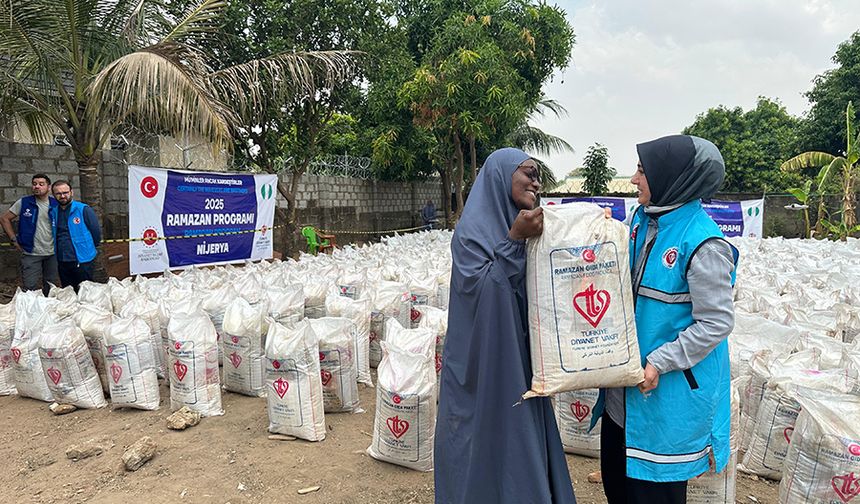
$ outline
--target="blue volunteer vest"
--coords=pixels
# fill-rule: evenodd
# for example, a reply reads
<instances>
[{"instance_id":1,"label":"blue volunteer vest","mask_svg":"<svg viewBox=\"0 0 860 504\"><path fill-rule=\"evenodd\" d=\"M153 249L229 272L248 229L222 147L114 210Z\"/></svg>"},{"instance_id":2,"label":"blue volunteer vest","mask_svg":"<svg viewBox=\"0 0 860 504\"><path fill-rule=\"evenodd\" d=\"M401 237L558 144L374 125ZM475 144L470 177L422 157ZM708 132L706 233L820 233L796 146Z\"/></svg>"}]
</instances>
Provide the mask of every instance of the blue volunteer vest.
<instances>
[{"instance_id":1,"label":"blue volunteer vest","mask_svg":"<svg viewBox=\"0 0 860 504\"><path fill-rule=\"evenodd\" d=\"M717 470L722 471L729 460L730 410L731 391L728 343L724 340L704 359L689 370L669 372L660 376L658 387L646 399L635 386L625 390L625 421L627 476L636 479L661 482L688 480L709 470L709 455L713 454ZM644 250L649 218L640 206L631 223L630 256L631 272L640 254L648 253L635 303L635 316L641 359L644 367L648 355L665 343L676 340L679 333L694 323L691 300L686 276L690 260L702 244L713 239L723 239L723 233L702 208L700 200L695 200L659 217L658 231L650 250ZM736 266L738 258L737 250L732 247Z\"/></svg>"},{"instance_id":2,"label":"blue volunteer vest","mask_svg":"<svg viewBox=\"0 0 860 504\"><path fill-rule=\"evenodd\" d=\"M87 205L77 201L71 201L68 217L68 229L75 252L78 263L86 263L91 261L97 256L97 250L94 244L92 236L84 221L84 210ZM52 206L51 211L52 221L54 236L56 236L56 224L58 212L57 206Z\"/></svg>"},{"instance_id":3,"label":"blue volunteer vest","mask_svg":"<svg viewBox=\"0 0 860 504\"><path fill-rule=\"evenodd\" d=\"M18 219L17 242L22 247L25 252L32 253L34 245L34 241L39 210L35 196L31 196L22 197L20 212ZM49 196L49 205L52 212L58 205L57 200ZM55 215L50 213L53 227L55 224Z\"/></svg>"}]
</instances>

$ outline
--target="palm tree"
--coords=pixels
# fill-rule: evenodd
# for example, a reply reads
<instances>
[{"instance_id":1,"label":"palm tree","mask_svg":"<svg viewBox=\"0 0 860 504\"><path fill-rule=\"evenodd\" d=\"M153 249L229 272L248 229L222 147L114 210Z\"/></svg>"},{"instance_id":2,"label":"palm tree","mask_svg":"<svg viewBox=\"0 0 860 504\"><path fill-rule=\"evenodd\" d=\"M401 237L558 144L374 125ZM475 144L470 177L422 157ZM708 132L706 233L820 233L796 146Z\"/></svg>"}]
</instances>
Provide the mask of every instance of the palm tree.
<instances>
[{"instance_id":1,"label":"palm tree","mask_svg":"<svg viewBox=\"0 0 860 504\"><path fill-rule=\"evenodd\" d=\"M58 130L66 136L79 168L81 197L101 215L102 189L97 169L102 149L116 128L127 123L149 132L170 134L178 137L195 136L211 141L215 150L231 149L235 130L245 123L264 99L283 93L306 96L348 78L353 65L352 53L343 51L283 53L224 68L210 48L215 47L227 0L201 0L177 18L169 15L158 0L4 0L0 8L0 121L28 130L35 139L45 140Z\"/></svg>"},{"instance_id":2,"label":"palm tree","mask_svg":"<svg viewBox=\"0 0 860 504\"><path fill-rule=\"evenodd\" d=\"M543 97L538 102L535 108L506 138L506 143L532 153L542 156L549 155L556 152L573 151L572 146L562 138L549 134L540 129L529 124L532 120L550 113L559 118L567 117L567 110L556 100ZM543 190L551 190L559 184L552 171L542 160L536 159L542 183Z\"/></svg>"},{"instance_id":3,"label":"palm tree","mask_svg":"<svg viewBox=\"0 0 860 504\"><path fill-rule=\"evenodd\" d=\"M816 179L819 196L818 220L816 226L816 234L822 234L822 225L843 238L859 230L856 221L855 191L854 186L858 173L860 157L860 134L853 123L854 113L853 103L849 101L846 108L846 136L847 142L843 157L819 151L811 151L800 154L790 159L781 165L781 171L797 171L804 168L821 167ZM842 215L841 224L837 226L822 217L826 211L824 204L824 190L831 179L840 175L843 194L842 203Z\"/></svg>"}]
</instances>

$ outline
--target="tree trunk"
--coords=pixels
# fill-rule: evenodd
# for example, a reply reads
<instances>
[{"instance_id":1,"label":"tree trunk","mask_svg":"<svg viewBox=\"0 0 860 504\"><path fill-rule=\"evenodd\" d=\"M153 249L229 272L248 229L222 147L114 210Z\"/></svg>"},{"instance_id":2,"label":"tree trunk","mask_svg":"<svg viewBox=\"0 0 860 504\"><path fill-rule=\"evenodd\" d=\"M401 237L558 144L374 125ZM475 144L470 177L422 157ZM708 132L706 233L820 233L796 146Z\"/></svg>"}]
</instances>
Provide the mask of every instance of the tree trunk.
<instances>
[{"instance_id":1,"label":"tree trunk","mask_svg":"<svg viewBox=\"0 0 860 504\"><path fill-rule=\"evenodd\" d=\"M455 189L457 208L454 218L457 222L462 214L464 203L463 193L464 179L464 155L461 140L458 132L454 131L453 135L455 154L456 164Z\"/></svg>"},{"instance_id":2,"label":"tree trunk","mask_svg":"<svg viewBox=\"0 0 860 504\"><path fill-rule=\"evenodd\" d=\"M856 225L855 194L853 186L854 178L853 169L852 165L847 167L845 177L845 185L843 197L843 213L842 218L847 234Z\"/></svg>"},{"instance_id":3,"label":"tree trunk","mask_svg":"<svg viewBox=\"0 0 860 504\"><path fill-rule=\"evenodd\" d=\"M79 168L80 190L78 199L93 208L99 220L99 225L104 233L104 216L102 179L99 173L99 166L100 151L96 151L92 156L76 159ZM108 278L103 254L99 253L93 261L94 271L94 280L102 282L106 282Z\"/></svg>"},{"instance_id":4,"label":"tree trunk","mask_svg":"<svg viewBox=\"0 0 860 504\"><path fill-rule=\"evenodd\" d=\"M476 180L477 172L476 140L474 135L469 135L468 139L469 143L470 153L470 186L474 184Z\"/></svg>"},{"instance_id":5,"label":"tree trunk","mask_svg":"<svg viewBox=\"0 0 860 504\"><path fill-rule=\"evenodd\" d=\"M453 229L451 201L451 163L450 159L447 159L443 168L439 170L441 177L441 194L446 226L449 229Z\"/></svg>"}]
</instances>

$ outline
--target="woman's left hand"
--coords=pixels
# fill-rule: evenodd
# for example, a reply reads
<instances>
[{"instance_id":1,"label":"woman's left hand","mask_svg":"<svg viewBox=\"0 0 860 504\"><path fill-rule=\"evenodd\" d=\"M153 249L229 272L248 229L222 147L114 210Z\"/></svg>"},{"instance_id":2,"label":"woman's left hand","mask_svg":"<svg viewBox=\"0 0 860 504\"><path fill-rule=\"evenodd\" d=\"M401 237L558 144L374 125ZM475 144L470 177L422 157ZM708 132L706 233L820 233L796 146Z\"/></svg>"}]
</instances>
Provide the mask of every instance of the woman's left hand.
<instances>
[{"instance_id":1,"label":"woman's left hand","mask_svg":"<svg viewBox=\"0 0 860 504\"><path fill-rule=\"evenodd\" d=\"M646 396L653 390L657 388L659 380L659 373L656 368L647 362L644 371L644 381L639 384L638 387L641 393Z\"/></svg>"}]
</instances>

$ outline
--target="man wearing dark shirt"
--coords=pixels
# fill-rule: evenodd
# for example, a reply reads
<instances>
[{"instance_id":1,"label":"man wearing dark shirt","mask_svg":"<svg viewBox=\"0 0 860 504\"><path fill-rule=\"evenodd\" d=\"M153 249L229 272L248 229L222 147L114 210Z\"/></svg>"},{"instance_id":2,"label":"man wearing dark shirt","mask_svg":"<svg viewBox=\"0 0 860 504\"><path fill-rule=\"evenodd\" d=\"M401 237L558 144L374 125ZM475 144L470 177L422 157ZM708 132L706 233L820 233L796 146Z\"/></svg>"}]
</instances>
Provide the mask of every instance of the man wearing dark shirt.
<instances>
[{"instance_id":1,"label":"man wearing dark shirt","mask_svg":"<svg viewBox=\"0 0 860 504\"><path fill-rule=\"evenodd\" d=\"M101 231L97 216L91 207L83 203L73 200L73 192L68 181L61 180L55 182L52 186L53 196L59 203L58 208L52 209L55 214L54 222L56 226L54 232L60 281L63 287L71 285L77 293L81 281L93 279L93 261L97 254L97 247L101 240Z\"/></svg>"}]
</instances>

